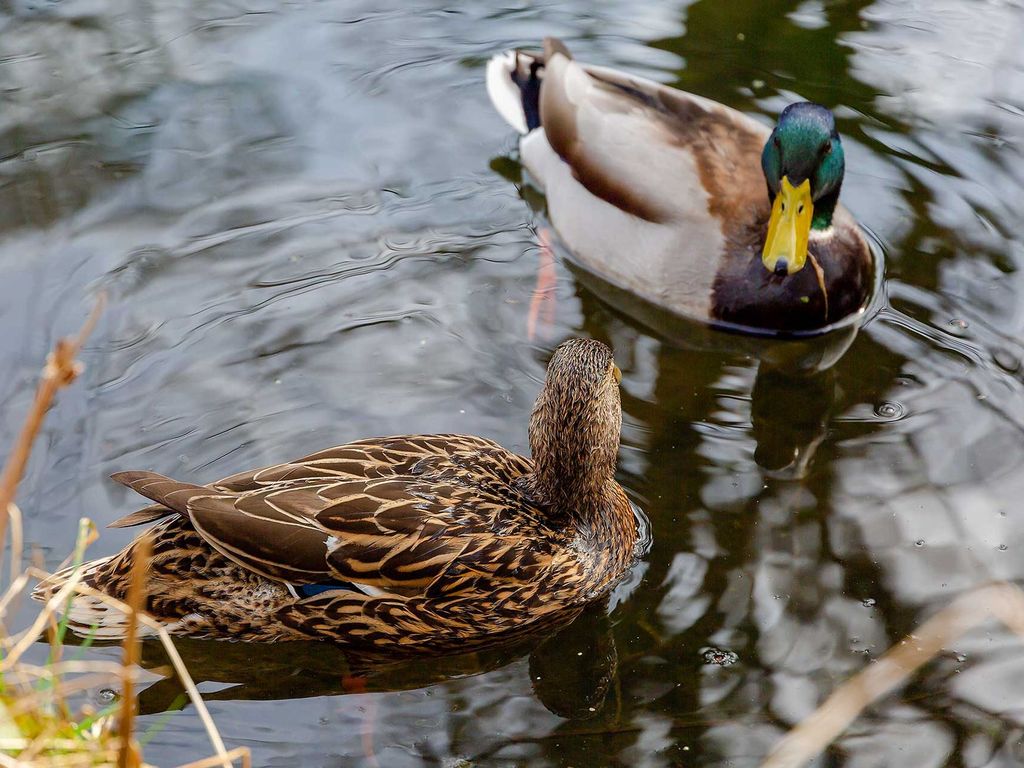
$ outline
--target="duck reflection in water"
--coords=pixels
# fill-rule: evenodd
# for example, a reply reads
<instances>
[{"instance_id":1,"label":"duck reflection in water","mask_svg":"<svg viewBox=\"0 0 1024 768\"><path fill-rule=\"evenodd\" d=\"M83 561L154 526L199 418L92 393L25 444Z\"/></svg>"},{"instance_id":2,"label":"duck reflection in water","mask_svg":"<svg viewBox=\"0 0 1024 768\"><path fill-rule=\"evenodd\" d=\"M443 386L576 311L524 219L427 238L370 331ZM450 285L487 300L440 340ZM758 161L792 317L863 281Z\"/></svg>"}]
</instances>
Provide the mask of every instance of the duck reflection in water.
<instances>
[{"instance_id":1,"label":"duck reflection in water","mask_svg":"<svg viewBox=\"0 0 1024 768\"><path fill-rule=\"evenodd\" d=\"M294 642L271 645L224 643L206 640L178 639L175 644L196 684L219 683L218 689L203 694L207 701L240 700L278 700L419 689L489 672L504 667L527 655L530 685L538 700L552 713L570 720L584 720L601 714L614 683L617 663L616 645L608 615L608 600L600 600L583 609L566 612L559 623L533 636L512 643L465 653L431 658L427 665L422 658L395 659L354 653L331 644L315 642ZM182 682L170 671L170 663L159 643L147 642L142 645L141 665L164 676L139 693L139 712L145 715L181 708L187 700Z\"/></svg>"}]
</instances>

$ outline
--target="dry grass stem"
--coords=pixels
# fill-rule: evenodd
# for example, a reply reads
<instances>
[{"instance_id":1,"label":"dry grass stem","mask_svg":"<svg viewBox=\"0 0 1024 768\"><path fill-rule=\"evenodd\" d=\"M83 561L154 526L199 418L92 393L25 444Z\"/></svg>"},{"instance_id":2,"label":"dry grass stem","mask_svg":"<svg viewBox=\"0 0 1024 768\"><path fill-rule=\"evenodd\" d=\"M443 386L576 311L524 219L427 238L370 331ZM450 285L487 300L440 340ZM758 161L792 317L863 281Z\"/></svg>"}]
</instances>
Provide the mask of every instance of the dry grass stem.
<instances>
[{"instance_id":1,"label":"dry grass stem","mask_svg":"<svg viewBox=\"0 0 1024 768\"><path fill-rule=\"evenodd\" d=\"M890 649L874 663L868 666L838 688L818 709L790 731L778 744L763 764L761 768L798 768L822 752L870 705L907 681L914 672L967 632L991 618L997 618L1024 641L1024 591L1013 584L1003 582L985 586L964 594Z\"/></svg>"},{"instance_id":2,"label":"dry grass stem","mask_svg":"<svg viewBox=\"0 0 1024 768\"><path fill-rule=\"evenodd\" d=\"M14 502L10 501L7 506L11 535L11 542L10 549L11 555L10 578L12 583L21 575L22 567L23 535L22 515L20 509Z\"/></svg>"},{"instance_id":3,"label":"dry grass stem","mask_svg":"<svg viewBox=\"0 0 1024 768\"><path fill-rule=\"evenodd\" d=\"M231 766L227 751L205 704L169 634L164 626L141 611L138 616L138 621L158 637L171 663L175 673L182 684L204 727L222 765ZM78 593L94 597L126 614L131 610L127 604L109 595L79 583L75 588ZM35 568L28 568L29 574L41 579L47 579L50 574Z\"/></svg>"},{"instance_id":4,"label":"dry grass stem","mask_svg":"<svg viewBox=\"0 0 1024 768\"><path fill-rule=\"evenodd\" d=\"M223 756L214 756L206 758L180 766L178 768L214 768L219 765L223 765L222 760L226 758L232 763L237 760L241 761L241 768L251 768L251 755L250 750L246 747L239 747L225 753Z\"/></svg>"},{"instance_id":5,"label":"dry grass stem","mask_svg":"<svg viewBox=\"0 0 1024 768\"><path fill-rule=\"evenodd\" d=\"M96 537L96 529L88 519L82 519L72 561L74 566L59 590L46 601L27 630L12 636L6 629L7 619L22 598L32 576L46 581L52 575L37 567L22 568L23 541L21 512L13 503L34 441L57 392L75 379L83 369L75 358L102 312L102 296L76 338L59 340L47 360L31 407L0 478L0 574L3 570L2 547L10 530L10 584L0 599L0 766L75 768L79 766L111 766L139 768L143 765L139 749L132 736L134 720L134 686L142 671L138 668L140 626L158 636L214 747L217 755L187 765L182 768L232 767L238 760L246 768L250 766L249 749L244 747L227 752L214 723L166 630L143 612L146 557L137 558L127 604L81 584L84 550ZM75 592L93 596L128 616L128 631L122 663L60 659L67 619L58 620ZM110 726L112 718L106 711L93 714L83 712L78 721L70 715L67 696L104 684L119 684L123 692L117 734ZM51 657L44 667L23 662L23 654L46 633L51 639Z\"/></svg>"},{"instance_id":6,"label":"dry grass stem","mask_svg":"<svg viewBox=\"0 0 1024 768\"><path fill-rule=\"evenodd\" d=\"M97 323L106 299L101 295L77 336L71 339L63 338L58 340L44 367L34 401L0 477L0 542L5 539L10 506L14 499L30 455L32 447L46 413L49 409L57 392L74 381L83 368L75 357Z\"/></svg>"},{"instance_id":7,"label":"dry grass stem","mask_svg":"<svg viewBox=\"0 0 1024 768\"><path fill-rule=\"evenodd\" d=\"M122 697L121 717L118 729L121 740L118 762L119 768L135 768L141 763L138 747L132 739L135 705L133 679L131 672L138 664L139 652L139 645L137 633L139 616L145 602L145 583L151 550L149 537L143 537L140 541L136 557L133 562L128 597L129 608L127 629L123 647L122 673L121 678Z\"/></svg>"},{"instance_id":8,"label":"dry grass stem","mask_svg":"<svg viewBox=\"0 0 1024 768\"><path fill-rule=\"evenodd\" d=\"M0 674L4 673L17 664L22 654L39 639L53 614L63 607L74 592L82 575L80 567L68 579L58 592L48 600L30 627L18 635L12 646L6 648L5 658L0 663Z\"/></svg>"}]
</instances>

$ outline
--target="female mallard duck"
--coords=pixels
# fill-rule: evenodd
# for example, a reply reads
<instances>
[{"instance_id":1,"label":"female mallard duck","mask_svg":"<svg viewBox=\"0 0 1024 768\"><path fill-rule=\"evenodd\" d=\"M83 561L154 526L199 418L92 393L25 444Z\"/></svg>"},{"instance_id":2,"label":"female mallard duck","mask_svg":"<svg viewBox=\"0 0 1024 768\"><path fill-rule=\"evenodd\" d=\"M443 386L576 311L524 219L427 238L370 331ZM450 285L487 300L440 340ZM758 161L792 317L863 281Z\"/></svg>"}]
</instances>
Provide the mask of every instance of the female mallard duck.
<instances>
[{"instance_id":1,"label":"female mallard duck","mask_svg":"<svg viewBox=\"0 0 1024 768\"><path fill-rule=\"evenodd\" d=\"M851 215L837 202L844 173L844 152L832 113L817 104L799 103L786 107L773 131L741 113L710 100L605 68L576 63L560 40L547 39L542 57L512 51L496 56L488 65L487 88L499 113L524 135L520 144L523 164L545 190L550 219L576 262L604 280L672 313L707 322L725 322L769 330L819 329L863 308L873 287L873 259L865 239Z\"/></svg>"},{"instance_id":2,"label":"female mallard duck","mask_svg":"<svg viewBox=\"0 0 1024 768\"><path fill-rule=\"evenodd\" d=\"M254 641L320 638L367 650L401 648L458 648L536 628L602 595L634 562L638 525L624 491L613 479L620 434L619 372L609 349L598 341L575 339L561 344L552 357L528 427L533 460L513 454L488 439L457 435L404 436L361 440L292 462L232 476L206 487L175 481L151 472L122 472L113 478L157 503L114 523L123 527L166 518L116 555L86 564L83 583L121 599L126 596L132 563L144 536L153 548L146 584L147 611L175 634ZM124 617L93 597L78 595L69 609L69 624L76 632L106 638L121 637ZM68 576L65 570L37 588L36 597L49 597Z\"/></svg>"}]
</instances>

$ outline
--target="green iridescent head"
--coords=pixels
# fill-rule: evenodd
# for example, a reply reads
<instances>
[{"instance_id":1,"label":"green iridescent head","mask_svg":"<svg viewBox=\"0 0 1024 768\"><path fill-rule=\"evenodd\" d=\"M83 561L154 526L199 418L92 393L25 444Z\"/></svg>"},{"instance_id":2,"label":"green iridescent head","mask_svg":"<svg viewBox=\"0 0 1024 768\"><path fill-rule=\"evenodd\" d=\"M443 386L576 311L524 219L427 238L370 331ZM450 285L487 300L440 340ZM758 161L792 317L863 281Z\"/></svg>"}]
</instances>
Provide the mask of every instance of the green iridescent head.
<instances>
[{"instance_id":1,"label":"green iridescent head","mask_svg":"<svg viewBox=\"0 0 1024 768\"><path fill-rule=\"evenodd\" d=\"M792 274L802 269L806 261L810 230L824 231L830 228L845 170L844 152L833 114L823 106L807 102L799 102L786 107L762 152L762 168L766 179L772 211L762 258L765 267L779 275Z\"/></svg>"}]
</instances>

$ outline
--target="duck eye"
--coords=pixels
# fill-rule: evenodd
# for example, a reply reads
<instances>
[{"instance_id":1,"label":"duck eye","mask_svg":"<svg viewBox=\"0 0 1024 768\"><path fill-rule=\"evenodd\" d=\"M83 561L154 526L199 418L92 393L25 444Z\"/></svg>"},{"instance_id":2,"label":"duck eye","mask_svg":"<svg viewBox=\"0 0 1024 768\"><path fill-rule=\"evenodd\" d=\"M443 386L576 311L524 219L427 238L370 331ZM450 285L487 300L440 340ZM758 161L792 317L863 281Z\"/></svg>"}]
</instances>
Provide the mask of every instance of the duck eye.
<instances>
[{"instance_id":1,"label":"duck eye","mask_svg":"<svg viewBox=\"0 0 1024 768\"><path fill-rule=\"evenodd\" d=\"M821 152L822 156L826 156L831 153L833 148L833 144L831 140L827 141L822 147Z\"/></svg>"}]
</instances>

